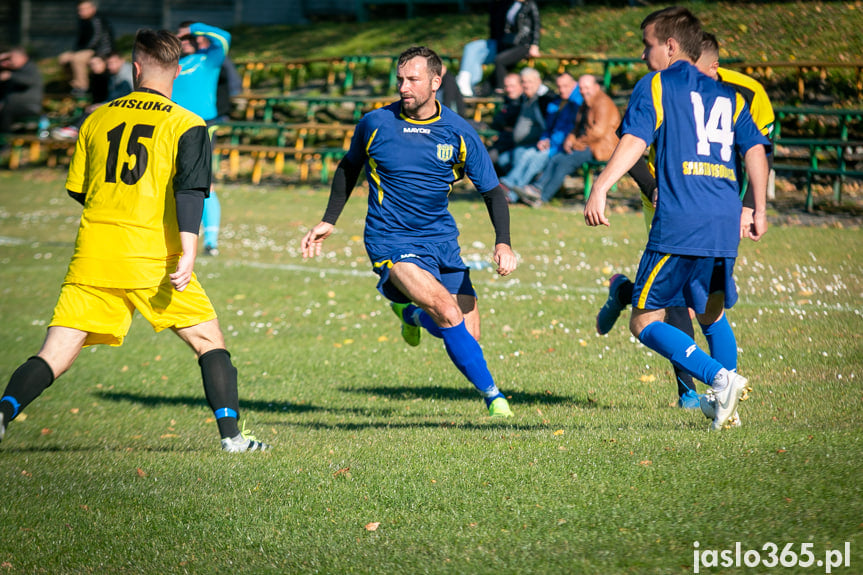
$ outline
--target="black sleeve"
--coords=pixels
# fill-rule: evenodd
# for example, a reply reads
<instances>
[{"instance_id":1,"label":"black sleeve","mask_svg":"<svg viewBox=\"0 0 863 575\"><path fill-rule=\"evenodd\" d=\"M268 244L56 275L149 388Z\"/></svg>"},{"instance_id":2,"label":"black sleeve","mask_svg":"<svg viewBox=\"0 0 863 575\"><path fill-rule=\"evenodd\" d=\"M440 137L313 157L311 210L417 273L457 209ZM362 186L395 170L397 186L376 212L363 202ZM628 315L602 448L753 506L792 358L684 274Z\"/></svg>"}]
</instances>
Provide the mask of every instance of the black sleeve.
<instances>
[{"instance_id":1,"label":"black sleeve","mask_svg":"<svg viewBox=\"0 0 863 575\"><path fill-rule=\"evenodd\" d=\"M509 208L506 194L501 186L499 185L488 192L481 193L486 204L492 224L495 230L495 244L501 244L511 245L510 234L510 221Z\"/></svg>"},{"instance_id":2,"label":"black sleeve","mask_svg":"<svg viewBox=\"0 0 863 575\"><path fill-rule=\"evenodd\" d=\"M330 224L335 225L347 202L355 186L362 168L351 163L345 158L343 158L336 169L331 187L330 196L322 221Z\"/></svg>"},{"instance_id":3,"label":"black sleeve","mask_svg":"<svg viewBox=\"0 0 863 575\"><path fill-rule=\"evenodd\" d=\"M80 193L71 191L67 189L67 192L70 197L79 203L83 206L85 202L86 194L82 192Z\"/></svg>"},{"instance_id":4,"label":"black sleeve","mask_svg":"<svg viewBox=\"0 0 863 575\"><path fill-rule=\"evenodd\" d=\"M175 192L176 211L179 231L198 234L202 216L205 194L204 190L182 190Z\"/></svg>"},{"instance_id":5,"label":"black sleeve","mask_svg":"<svg viewBox=\"0 0 863 575\"><path fill-rule=\"evenodd\" d=\"M203 190L207 198L211 183L211 143L206 126L194 126L184 133L179 139L176 160L176 171L173 181L173 187L175 194L189 190Z\"/></svg>"},{"instance_id":6,"label":"black sleeve","mask_svg":"<svg viewBox=\"0 0 863 575\"><path fill-rule=\"evenodd\" d=\"M747 184L742 199L742 203L743 207L749 208L754 210L755 207L754 194L752 190L752 184L751 180L747 180ZM768 169L768 176L773 167L773 153L767 153Z\"/></svg>"},{"instance_id":7,"label":"black sleeve","mask_svg":"<svg viewBox=\"0 0 863 575\"><path fill-rule=\"evenodd\" d=\"M657 186L655 177L651 171L645 158L641 157L629 171L629 175L634 179L643 195L652 202L654 200L655 192Z\"/></svg>"},{"instance_id":8,"label":"black sleeve","mask_svg":"<svg viewBox=\"0 0 863 575\"><path fill-rule=\"evenodd\" d=\"M206 126L193 126L179 138L176 161L176 171L173 182L174 194L179 231L197 234L199 230L202 215L204 199L209 196L211 181L211 142Z\"/></svg>"}]
</instances>

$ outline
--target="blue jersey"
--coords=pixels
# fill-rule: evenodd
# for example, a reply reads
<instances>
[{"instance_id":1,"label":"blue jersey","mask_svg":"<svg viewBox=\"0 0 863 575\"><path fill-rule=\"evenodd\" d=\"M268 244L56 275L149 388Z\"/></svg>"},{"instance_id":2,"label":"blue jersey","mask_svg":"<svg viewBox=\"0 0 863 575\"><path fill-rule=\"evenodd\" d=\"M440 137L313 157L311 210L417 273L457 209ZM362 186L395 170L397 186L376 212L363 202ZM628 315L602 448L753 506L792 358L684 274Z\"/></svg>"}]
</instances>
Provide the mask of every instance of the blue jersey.
<instances>
[{"instance_id":1,"label":"blue jersey","mask_svg":"<svg viewBox=\"0 0 863 575\"><path fill-rule=\"evenodd\" d=\"M622 132L638 137L656 148L657 207L651 226L647 247L658 252L693 256L736 257L739 242L740 188L736 171L736 153L744 155L753 145L770 145L754 123L743 97L730 86L714 81L687 62L679 61L663 71L650 73L638 82L632 94L622 125Z\"/></svg>"},{"instance_id":2,"label":"blue jersey","mask_svg":"<svg viewBox=\"0 0 863 575\"><path fill-rule=\"evenodd\" d=\"M346 160L357 167L364 164L369 188L368 214L366 219L365 240L388 242L446 241L458 237L456 224L448 209L448 197L454 183L466 175L480 193L494 189L498 184L496 173L485 147L474 129L462 118L448 108L437 103L439 113L427 120L412 120L401 114L400 101L365 114L356 128Z\"/></svg>"},{"instance_id":3,"label":"blue jersey","mask_svg":"<svg viewBox=\"0 0 863 575\"><path fill-rule=\"evenodd\" d=\"M202 35L210 41L210 47L182 57L179 62L181 69L179 76L174 81L172 96L174 102L198 115L206 121L215 119L218 115L216 101L218 80L223 60L228 52L231 40L230 33L215 27L200 23L195 23L190 26L190 30L193 35Z\"/></svg>"}]
</instances>

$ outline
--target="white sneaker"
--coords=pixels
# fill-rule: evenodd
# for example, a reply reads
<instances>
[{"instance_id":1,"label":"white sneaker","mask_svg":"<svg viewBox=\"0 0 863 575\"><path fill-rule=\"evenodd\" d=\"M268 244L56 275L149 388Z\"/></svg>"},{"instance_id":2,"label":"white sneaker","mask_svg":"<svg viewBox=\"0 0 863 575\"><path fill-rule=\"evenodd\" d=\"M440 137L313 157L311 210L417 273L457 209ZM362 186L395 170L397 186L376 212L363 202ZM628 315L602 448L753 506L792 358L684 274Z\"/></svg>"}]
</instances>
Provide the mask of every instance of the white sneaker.
<instances>
[{"instance_id":1,"label":"white sneaker","mask_svg":"<svg viewBox=\"0 0 863 575\"><path fill-rule=\"evenodd\" d=\"M233 438L222 438L221 445L223 451L236 453L241 452L266 451L272 449L270 445L258 440L253 436L249 435L243 435L242 433Z\"/></svg>"},{"instance_id":2,"label":"white sneaker","mask_svg":"<svg viewBox=\"0 0 863 575\"><path fill-rule=\"evenodd\" d=\"M702 412L707 419L713 420L715 416L715 397L710 389L706 394L699 395L699 406ZM742 424L738 411L735 411L725 424L725 428L736 427L740 427Z\"/></svg>"},{"instance_id":3,"label":"white sneaker","mask_svg":"<svg viewBox=\"0 0 863 575\"><path fill-rule=\"evenodd\" d=\"M729 372L725 371L723 376L727 378L727 384L725 388L720 391L714 391L714 395L715 401L713 422L711 426L711 431L720 431L729 421L734 413L736 412L739 401L747 390L748 384L747 379L734 372Z\"/></svg>"},{"instance_id":4,"label":"white sneaker","mask_svg":"<svg viewBox=\"0 0 863 575\"><path fill-rule=\"evenodd\" d=\"M456 76L456 83L461 93L465 97L470 97L474 96L471 83L471 78L469 73L465 71L460 71Z\"/></svg>"}]
</instances>

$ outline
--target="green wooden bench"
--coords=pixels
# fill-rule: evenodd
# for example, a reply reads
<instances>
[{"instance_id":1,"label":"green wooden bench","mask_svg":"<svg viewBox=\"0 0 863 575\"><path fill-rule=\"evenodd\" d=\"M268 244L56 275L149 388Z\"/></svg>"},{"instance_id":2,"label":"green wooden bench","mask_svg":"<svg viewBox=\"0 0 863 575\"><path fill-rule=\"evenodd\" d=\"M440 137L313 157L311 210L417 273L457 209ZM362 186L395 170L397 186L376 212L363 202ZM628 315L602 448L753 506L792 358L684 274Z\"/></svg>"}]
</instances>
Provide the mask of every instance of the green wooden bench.
<instances>
[{"instance_id":1,"label":"green wooden bench","mask_svg":"<svg viewBox=\"0 0 863 575\"><path fill-rule=\"evenodd\" d=\"M805 97L805 84L809 76L816 75L822 80L826 80L828 71L832 69L847 69L855 71L855 84L858 98L863 97L863 61L858 60L842 62L799 61L765 62L749 62L741 61L731 64L732 67L740 68L743 73L765 79L769 79L777 70L790 69L797 75L797 96L803 101Z\"/></svg>"},{"instance_id":2,"label":"green wooden bench","mask_svg":"<svg viewBox=\"0 0 863 575\"><path fill-rule=\"evenodd\" d=\"M299 150L309 145L313 146L322 141L329 142L338 142L344 149L348 147L355 128L355 124L306 122L298 123L250 121L228 121L219 124L216 133L217 139L227 138L230 144L235 145L245 144L264 145L272 145Z\"/></svg>"},{"instance_id":3,"label":"green wooden bench","mask_svg":"<svg viewBox=\"0 0 863 575\"><path fill-rule=\"evenodd\" d=\"M841 202L842 187L846 178L863 179L863 171L850 168L847 156L849 151L853 152L857 148L863 147L863 141L856 141L844 139L808 139L785 138L774 141L774 170L778 173L782 172L801 173L805 175L807 195L805 203L807 211L813 211L814 203L812 185L814 176L834 176L833 184L834 200L837 204ZM783 148L802 148L806 150L806 157L797 157L785 154ZM807 163L792 163L795 159L804 161Z\"/></svg>"},{"instance_id":4,"label":"green wooden bench","mask_svg":"<svg viewBox=\"0 0 863 575\"><path fill-rule=\"evenodd\" d=\"M794 121L800 123L806 119L807 123L811 118L818 118L822 121L835 122L839 140L848 140L850 134L856 134L855 139L860 139L860 135L863 131L863 109L802 107L792 106L780 106L773 109L776 117L773 136L775 140L781 140L783 130L787 129L789 122ZM854 132L850 132L852 127L856 128ZM811 132L811 127L806 130Z\"/></svg>"},{"instance_id":5,"label":"green wooden bench","mask_svg":"<svg viewBox=\"0 0 863 575\"><path fill-rule=\"evenodd\" d=\"M221 144L217 142L214 147L217 160L214 164L217 175L221 172L221 156L227 156L228 160L227 174L230 179L237 179L240 174L240 165L242 157L247 157L252 161L251 174L251 180L253 184L259 184L262 179L265 165L272 161L274 174L279 175L284 173L286 162L291 160L297 167L298 180L307 182L316 170L319 174L319 181L327 184L337 164L345 154L345 150L341 147L327 147L305 148L300 150L276 146L246 145Z\"/></svg>"}]
</instances>

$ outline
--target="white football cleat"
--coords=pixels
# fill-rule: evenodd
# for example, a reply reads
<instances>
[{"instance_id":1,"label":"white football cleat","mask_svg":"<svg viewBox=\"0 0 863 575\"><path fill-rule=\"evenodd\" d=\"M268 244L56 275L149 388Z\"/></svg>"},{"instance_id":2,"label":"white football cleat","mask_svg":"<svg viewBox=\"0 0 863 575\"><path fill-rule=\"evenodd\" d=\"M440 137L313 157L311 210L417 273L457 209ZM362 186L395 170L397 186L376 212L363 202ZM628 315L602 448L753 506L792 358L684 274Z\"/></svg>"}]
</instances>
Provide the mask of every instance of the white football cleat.
<instances>
[{"instance_id":1,"label":"white football cleat","mask_svg":"<svg viewBox=\"0 0 863 575\"><path fill-rule=\"evenodd\" d=\"M711 390L705 394L699 396L699 407L706 418L712 420L715 416L715 399ZM739 427L742 425L738 411L735 411L726 423L724 428Z\"/></svg>"},{"instance_id":2,"label":"white football cleat","mask_svg":"<svg viewBox=\"0 0 863 575\"><path fill-rule=\"evenodd\" d=\"M734 372L725 371L724 376L727 380L727 384L725 388L720 391L714 391L714 413L713 422L711 426L711 431L719 431L725 427L737 410L738 403L744 395L748 396L748 380Z\"/></svg>"}]
</instances>

